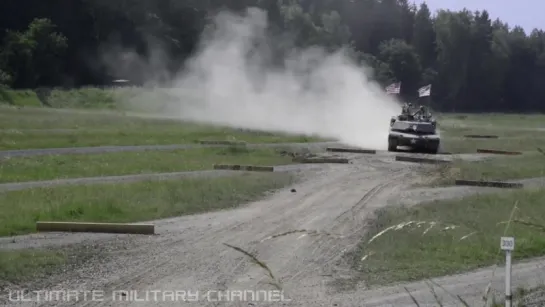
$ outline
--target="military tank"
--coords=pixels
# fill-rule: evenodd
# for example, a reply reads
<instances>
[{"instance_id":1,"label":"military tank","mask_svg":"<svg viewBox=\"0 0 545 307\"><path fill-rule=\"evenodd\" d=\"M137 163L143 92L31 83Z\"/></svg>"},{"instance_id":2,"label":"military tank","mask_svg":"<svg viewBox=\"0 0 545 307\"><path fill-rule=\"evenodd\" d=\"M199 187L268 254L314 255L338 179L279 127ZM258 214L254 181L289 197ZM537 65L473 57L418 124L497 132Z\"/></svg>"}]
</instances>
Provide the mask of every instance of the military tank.
<instances>
[{"instance_id":1,"label":"military tank","mask_svg":"<svg viewBox=\"0 0 545 307\"><path fill-rule=\"evenodd\" d=\"M416 112L412 112L410 104L403 107L402 114L391 118L388 140L388 151L397 151L399 146L410 147L413 151L421 153L436 154L439 152L440 144L440 137L437 131L437 124L435 119L421 106Z\"/></svg>"}]
</instances>

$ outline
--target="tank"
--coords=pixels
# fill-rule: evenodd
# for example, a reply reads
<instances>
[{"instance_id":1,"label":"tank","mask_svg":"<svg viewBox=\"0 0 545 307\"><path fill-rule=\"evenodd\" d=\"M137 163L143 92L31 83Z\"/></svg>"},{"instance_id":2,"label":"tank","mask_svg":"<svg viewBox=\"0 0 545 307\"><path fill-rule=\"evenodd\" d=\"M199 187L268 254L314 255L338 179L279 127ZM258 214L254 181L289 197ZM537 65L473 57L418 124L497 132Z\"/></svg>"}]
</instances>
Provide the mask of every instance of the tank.
<instances>
[{"instance_id":1,"label":"tank","mask_svg":"<svg viewBox=\"0 0 545 307\"><path fill-rule=\"evenodd\" d=\"M436 154L439 152L440 144L440 137L437 131L437 124L435 119L426 111L424 107L420 107L416 112L412 113L410 109L404 107L401 115L395 116L391 118L388 140L388 151L397 151L399 146L410 147L413 151L421 153Z\"/></svg>"}]
</instances>

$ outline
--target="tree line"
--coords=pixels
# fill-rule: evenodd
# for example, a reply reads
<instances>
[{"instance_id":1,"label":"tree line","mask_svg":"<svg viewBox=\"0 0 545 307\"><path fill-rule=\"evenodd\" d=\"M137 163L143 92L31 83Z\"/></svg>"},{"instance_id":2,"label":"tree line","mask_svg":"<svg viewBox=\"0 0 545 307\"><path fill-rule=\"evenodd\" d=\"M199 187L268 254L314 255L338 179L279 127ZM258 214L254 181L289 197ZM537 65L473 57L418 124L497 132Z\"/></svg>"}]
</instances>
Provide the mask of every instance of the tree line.
<instances>
[{"instance_id":1,"label":"tree line","mask_svg":"<svg viewBox=\"0 0 545 307\"><path fill-rule=\"evenodd\" d=\"M161 45L169 60L168 66L172 73L182 68L184 61L195 51L200 35L217 12L225 9L240 12L250 7L257 7L266 11L269 21L269 33L276 35L288 34L294 40L291 47L322 46L330 51L345 45L351 49L356 59L374 68L374 78L385 86L394 82L402 82L401 97L414 101L419 87L432 83L432 106L438 110L475 112L490 111L528 112L545 111L545 33L538 28L527 34L520 26L512 26L498 19L492 20L487 11L447 11L431 12L426 4L416 7L407 0L128 0L119 1L101 0L2 0L0 6L0 83L16 88L94 85L106 84L115 78L100 59L101 53L112 46L132 49L144 56L150 55L150 40Z\"/></svg>"}]
</instances>

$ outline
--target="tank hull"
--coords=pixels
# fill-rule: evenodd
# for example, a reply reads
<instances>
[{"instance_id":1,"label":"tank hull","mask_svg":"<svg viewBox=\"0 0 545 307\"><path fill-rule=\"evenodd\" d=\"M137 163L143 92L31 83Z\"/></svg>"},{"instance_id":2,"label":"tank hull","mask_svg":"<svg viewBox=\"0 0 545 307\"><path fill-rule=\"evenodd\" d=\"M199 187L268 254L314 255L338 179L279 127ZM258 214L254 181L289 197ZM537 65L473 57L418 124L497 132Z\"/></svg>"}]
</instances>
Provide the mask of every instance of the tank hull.
<instances>
[{"instance_id":1,"label":"tank hull","mask_svg":"<svg viewBox=\"0 0 545 307\"><path fill-rule=\"evenodd\" d=\"M423 153L437 154L439 152L440 142L440 137L437 135L420 135L416 134L406 133L391 131L388 137L388 151L397 151L397 146L402 146L409 147L415 151Z\"/></svg>"}]
</instances>

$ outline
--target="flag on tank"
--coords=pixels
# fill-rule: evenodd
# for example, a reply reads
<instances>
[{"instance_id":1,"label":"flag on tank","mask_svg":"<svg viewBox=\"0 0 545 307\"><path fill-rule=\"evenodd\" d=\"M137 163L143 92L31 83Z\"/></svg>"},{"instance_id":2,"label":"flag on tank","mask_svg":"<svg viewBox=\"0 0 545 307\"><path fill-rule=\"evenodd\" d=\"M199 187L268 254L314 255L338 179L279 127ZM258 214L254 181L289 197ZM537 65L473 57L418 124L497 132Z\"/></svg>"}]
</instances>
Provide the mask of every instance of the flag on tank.
<instances>
[{"instance_id":1,"label":"flag on tank","mask_svg":"<svg viewBox=\"0 0 545 307\"><path fill-rule=\"evenodd\" d=\"M430 96L431 94L431 84L424 86L419 89L418 88L419 97Z\"/></svg>"},{"instance_id":2,"label":"flag on tank","mask_svg":"<svg viewBox=\"0 0 545 307\"><path fill-rule=\"evenodd\" d=\"M398 94L400 93L401 83L402 82L398 82L390 85L385 88L387 94Z\"/></svg>"}]
</instances>

